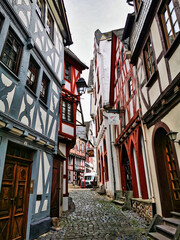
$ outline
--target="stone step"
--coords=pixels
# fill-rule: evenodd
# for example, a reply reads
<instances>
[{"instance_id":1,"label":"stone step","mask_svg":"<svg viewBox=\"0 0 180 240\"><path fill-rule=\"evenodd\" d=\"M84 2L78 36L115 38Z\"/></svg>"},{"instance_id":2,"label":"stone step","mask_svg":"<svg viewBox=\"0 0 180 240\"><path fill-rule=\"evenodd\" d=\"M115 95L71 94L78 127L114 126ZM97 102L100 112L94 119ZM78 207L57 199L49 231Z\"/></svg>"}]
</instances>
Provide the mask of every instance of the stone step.
<instances>
[{"instance_id":1,"label":"stone step","mask_svg":"<svg viewBox=\"0 0 180 240\"><path fill-rule=\"evenodd\" d=\"M117 200L113 200L113 203L123 206L124 205L124 201Z\"/></svg>"},{"instance_id":2,"label":"stone step","mask_svg":"<svg viewBox=\"0 0 180 240\"><path fill-rule=\"evenodd\" d=\"M180 219L176 218L163 218L164 222L167 224L175 225L176 226L180 225Z\"/></svg>"},{"instance_id":3,"label":"stone step","mask_svg":"<svg viewBox=\"0 0 180 240\"><path fill-rule=\"evenodd\" d=\"M161 240L169 240L171 239L157 232L151 232L147 235L154 239Z\"/></svg>"},{"instance_id":4,"label":"stone step","mask_svg":"<svg viewBox=\"0 0 180 240\"><path fill-rule=\"evenodd\" d=\"M178 218L180 219L180 213L178 212L176 212L172 211L171 214L173 217Z\"/></svg>"},{"instance_id":5,"label":"stone step","mask_svg":"<svg viewBox=\"0 0 180 240\"><path fill-rule=\"evenodd\" d=\"M157 232L165 234L169 236L169 237L173 237L174 236L176 232L176 228L172 227L168 225L156 225L156 228Z\"/></svg>"}]
</instances>

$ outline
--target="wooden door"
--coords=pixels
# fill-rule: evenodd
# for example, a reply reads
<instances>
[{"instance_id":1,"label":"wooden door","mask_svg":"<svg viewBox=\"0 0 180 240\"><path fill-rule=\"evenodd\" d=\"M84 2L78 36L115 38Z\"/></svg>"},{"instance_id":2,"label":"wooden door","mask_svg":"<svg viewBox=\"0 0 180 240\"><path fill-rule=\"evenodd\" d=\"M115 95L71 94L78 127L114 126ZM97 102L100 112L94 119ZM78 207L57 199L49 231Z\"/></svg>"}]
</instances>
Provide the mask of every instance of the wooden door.
<instances>
[{"instance_id":1,"label":"wooden door","mask_svg":"<svg viewBox=\"0 0 180 240\"><path fill-rule=\"evenodd\" d=\"M159 129L158 129L155 135L154 145L155 149L156 171L157 169L158 182L159 186L160 196L162 211L163 216L167 217L170 216L170 212L173 211L180 211L180 174L177 162L175 150L172 145L168 137L166 136L167 132L162 128L161 128Z\"/></svg>"},{"instance_id":2,"label":"wooden door","mask_svg":"<svg viewBox=\"0 0 180 240\"><path fill-rule=\"evenodd\" d=\"M52 184L51 201L51 217L59 217L59 206L60 202L59 197L60 177L60 160L55 158L53 161L53 171Z\"/></svg>"},{"instance_id":3,"label":"wooden door","mask_svg":"<svg viewBox=\"0 0 180 240\"><path fill-rule=\"evenodd\" d=\"M132 189L132 182L131 171L129 159L127 153L127 152L124 146L123 147L122 156L122 160L124 167L125 172L124 170L126 185L126 191L131 191Z\"/></svg>"},{"instance_id":4,"label":"wooden door","mask_svg":"<svg viewBox=\"0 0 180 240\"><path fill-rule=\"evenodd\" d=\"M23 159L22 158L8 155L6 155L6 159L4 169L2 182L0 196L0 240L19 239L26 239L26 231L27 219L28 207L29 193L30 179L31 161Z\"/></svg>"}]
</instances>

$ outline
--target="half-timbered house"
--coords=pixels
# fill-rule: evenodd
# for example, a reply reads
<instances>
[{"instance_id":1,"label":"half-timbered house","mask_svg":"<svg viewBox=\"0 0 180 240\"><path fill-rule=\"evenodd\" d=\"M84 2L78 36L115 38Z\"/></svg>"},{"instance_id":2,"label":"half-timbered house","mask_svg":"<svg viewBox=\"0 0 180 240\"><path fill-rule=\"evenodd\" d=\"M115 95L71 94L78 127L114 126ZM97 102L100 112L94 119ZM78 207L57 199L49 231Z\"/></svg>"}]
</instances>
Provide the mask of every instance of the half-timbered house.
<instances>
[{"instance_id":1,"label":"half-timbered house","mask_svg":"<svg viewBox=\"0 0 180 240\"><path fill-rule=\"evenodd\" d=\"M65 47L64 70L64 74L62 91L60 109L60 119L58 137L59 135L59 149L67 159L64 161L63 172L63 184L62 182L63 190L63 200L62 202L64 211L68 210L68 161L70 149L75 145L76 141L76 127L80 125L84 125L84 122L80 100L80 96L78 92L76 83L80 78L82 71L89 68L69 49Z\"/></svg>"},{"instance_id":2,"label":"half-timbered house","mask_svg":"<svg viewBox=\"0 0 180 240\"><path fill-rule=\"evenodd\" d=\"M113 141L116 147L117 157L117 162L119 160L121 189L119 196L126 196L127 200L131 198L132 206L136 211L138 208L138 213L150 221L153 216L153 206L151 202L151 187L149 175L149 171L144 145L143 135L141 123L139 115L139 108L138 93L136 75L136 69L130 62L130 53L128 47L128 41L124 42L121 41L124 29L121 29L112 31L112 50L111 67L110 90L110 105L115 112L118 112L114 114L119 114L119 124L114 126L114 137ZM144 199L149 199L149 201L144 201Z\"/></svg>"},{"instance_id":3,"label":"half-timbered house","mask_svg":"<svg viewBox=\"0 0 180 240\"><path fill-rule=\"evenodd\" d=\"M78 137L76 138L76 142L74 146L70 151L69 156L68 173L68 174L69 183L72 183L74 185L80 185L80 180L83 179L85 169L86 151L86 142Z\"/></svg>"},{"instance_id":4,"label":"half-timbered house","mask_svg":"<svg viewBox=\"0 0 180 240\"><path fill-rule=\"evenodd\" d=\"M180 123L179 119L180 113L180 61L180 1L176 0L154 1L145 0L143 1L128 1L134 4L135 13L128 16L126 24L123 39L130 38L131 62L137 67L137 75L141 108L140 113L143 121L144 137L147 147L147 153L152 181L152 195L156 204L157 213L163 216L170 216L170 211L180 211L180 173L179 169L180 165L180 147L178 142L171 142L167 134L171 131L178 132L178 140L180 137Z\"/></svg>"},{"instance_id":5,"label":"half-timbered house","mask_svg":"<svg viewBox=\"0 0 180 240\"><path fill-rule=\"evenodd\" d=\"M89 79L92 79L94 86L93 85L94 94L93 98L94 102L93 111L90 115L94 118L95 124L95 135L96 141L95 145L96 151L96 158L98 166L99 184L101 188L106 190L107 195L114 197L116 190L120 188L120 179L117 183L116 179L119 179L119 175L118 170L117 161L114 161L114 155L112 150L111 127L108 122L108 118L106 114L102 112L104 107L104 110L110 106L109 100L110 80L111 53L112 35L112 31L102 34L100 30L96 30L94 40L94 46L93 65L91 62L91 73L93 76Z\"/></svg>"},{"instance_id":6,"label":"half-timbered house","mask_svg":"<svg viewBox=\"0 0 180 240\"><path fill-rule=\"evenodd\" d=\"M49 230L51 226L50 209L53 157L57 152L59 117L59 110L60 94L62 86L64 58L64 44L71 44L72 42L64 6L63 1L57 1L39 0L35 1L29 0L22 0L16 1L9 0L0 2L0 114L0 211L0 239L33 239L44 232Z\"/></svg>"}]
</instances>

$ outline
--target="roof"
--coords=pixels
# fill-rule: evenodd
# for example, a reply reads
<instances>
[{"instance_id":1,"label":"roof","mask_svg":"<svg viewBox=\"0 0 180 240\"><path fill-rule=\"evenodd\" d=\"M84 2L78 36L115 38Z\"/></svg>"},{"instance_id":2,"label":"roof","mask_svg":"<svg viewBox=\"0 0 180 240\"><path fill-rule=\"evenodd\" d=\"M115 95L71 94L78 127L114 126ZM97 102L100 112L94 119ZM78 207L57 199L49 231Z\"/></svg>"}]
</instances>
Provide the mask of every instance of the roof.
<instances>
[{"instance_id":1,"label":"roof","mask_svg":"<svg viewBox=\"0 0 180 240\"><path fill-rule=\"evenodd\" d=\"M135 13L130 13L132 14L128 14L127 17L124 30L123 34L122 39L123 40L127 39L130 35L133 25L133 24L135 17Z\"/></svg>"},{"instance_id":2,"label":"roof","mask_svg":"<svg viewBox=\"0 0 180 240\"><path fill-rule=\"evenodd\" d=\"M110 39L112 38L112 31L107 32L103 33L98 29L95 31L95 36L97 44L99 45L100 41Z\"/></svg>"},{"instance_id":3,"label":"roof","mask_svg":"<svg viewBox=\"0 0 180 240\"><path fill-rule=\"evenodd\" d=\"M91 87L94 83L93 70L93 66L94 68L93 64L93 60L91 60L90 63L90 67L88 81L88 87Z\"/></svg>"},{"instance_id":4,"label":"roof","mask_svg":"<svg viewBox=\"0 0 180 240\"><path fill-rule=\"evenodd\" d=\"M116 35L117 39L118 37L121 41L122 40L123 32L124 32L124 28L119 29L111 31Z\"/></svg>"},{"instance_id":5,"label":"roof","mask_svg":"<svg viewBox=\"0 0 180 240\"><path fill-rule=\"evenodd\" d=\"M71 45L73 43L72 40L71 34L70 30L66 13L66 10L64 5L64 1L62 0L48 0L48 2L54 14L54 16L56 19L58 25L65 41L64 44L67 45Z\"/></svg>"},{"instance_id":6,"label":"roof","mask_svg":"<svg viewBox=\"0 0 180 240\"><path fill-rule=\"evenodd\" d=\"M70 49L65 47L65 54L69 55L69 56L75 60L77 63L78 61L79 66L80 64L83 69L89 69L89 67L84 64Z\"/></svg>"}]
</instances>

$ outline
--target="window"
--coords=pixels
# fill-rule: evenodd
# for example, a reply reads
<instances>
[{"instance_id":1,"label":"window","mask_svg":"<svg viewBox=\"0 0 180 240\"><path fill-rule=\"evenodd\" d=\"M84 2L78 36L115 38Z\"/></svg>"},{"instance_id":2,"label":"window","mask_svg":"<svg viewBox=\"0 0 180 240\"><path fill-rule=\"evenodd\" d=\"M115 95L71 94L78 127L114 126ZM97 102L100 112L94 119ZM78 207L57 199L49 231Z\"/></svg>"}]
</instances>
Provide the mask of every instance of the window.
<instances>
[{"instance_id":1,"label":"window","mask_svg":"<svg viewBox=\"0 0 180 240\"><path fill-rule=\"evenodd\" d=\"M117 69L118 79L120 75L120 67L119 62L118 60L117 67Z\"/></svg>"},{"instance_id":2,"label":"window","mask_svg":"<svg viewBox=\"0 0 180 240\"><path fill-rule=\"evenodd\" d=\"M82 153L84 153L84 143L82 143Z\"/></svg>"},{"instance_id":3,"label":"window","mask_svg":"<svg viewBox=\"0 0 180 240\"><path fill-rule=\"evenodd\" d=\"M10 69L16 74L17 74L19 66L22 49L22 45L12 30L9 30L7 38L5 43L4 46L1 57L1 61Z\"/></svg>"},{"instance_id":4,"label":"window","mask_svg":"<svg viewBox=\"0 0 180 240\"><path fill-rule=\"evenodd\" d=\"M105 170L105 180L108 181L109 179L108 169L108 165L107 152L104 156L104 160Z\"/></svg>"},{"instance_id":5,"label":"window","mask_svg":"<svg viewBox=\"0 0 180 240\"><path fill-rule=\"evenodd\" d=\"M27 81L26 83L29 88L35 93L36 91L37 82L39 70L39 67L33 58L31 56L30 60L27 74Z\"/></svg>"},{"instance_id":6,"label":"window","mask_svg":"<svg viewBox=\"0 0 180 240\"><path fill-rule=\"evenodd\" d=\"M153 51L152 46L152 42L151 44L150 38L149 38L145 46L144 50L145 66L147 75L147 79L149 80L155 71L155 60Z\"/></svg>"},{"instance_id":7,"label":"window","mask_svg":"<svg viewBox=\"0 0 180 240\"><path fill-rule=\"evenodd\" d=\"M63 100L62 105L62 120L67 121L72 123L73 121L73 103L69 102L65 100Z\"/></svg>"},{"instance_id":8,"label":"window","mask_svg":"<svg viewBox=\"0 0 180 240\"><path fill-rule=\"evenodd\" d=\"M80 141L78 141L77 144L77 151L80 151Z\"/></svg>"},{"instance_id":9,"label":"window","mask_svg":"<svg viewBox=\"0 0 180 240\"><path fill-rule=\"evenodd\" d=\"M128 81L128 86L129 94L129 98L132 96L133 92L132 80L131 77Z\"/></svg>"},{"instance_id":10,"label":"window","mask_svg":"<svg viewBox=\"0 0 180 240\"><path fill-rule=\"evenodd\" d=\"M71 81L71 65L67 62L65 62L65 79L68 79L66 80Z\"/></svg>"},{"instance_id":11,"label":"window","mask_svg":"<svg viewBox=\"0 0 180 240\"><path fill-rule=\"evenodd\" d=\"M174 5L172 0L168 0L164 5L164 7L161 12L160 14L160 18L162 23L163 31L165 37L166 47L169 48L173 42L175 38L179 32L179 25L177 17L175 11Z\"/></svg>"},{"instance_id":12,"label":"window","mask_svg":"<svg viewBox=\"0 0 180 240\"><path fill-rule=\"evenodd\" d=\"M49 80L44 73L43 78L41 83L40 94L40 98L46 105L47 101L48 92L49 84Z\"/></svg>"},{"instance_id":13,"label":"window","mask_svg":"<svg viewBox=\"0 0 180 240\"><path fill-rule=\"evenodd\" d=\"M45 1L43 0L37 0L36 11L37 9L38 14L44 23L45 11Z\"/></svg>"},{"instance_id":14,"label":"window","mask_svg":"<svg viewBox=\"0 0 180 240\"><path fill-rule=\"evenodd\" d=\"M143 1L141 0L135 0L135 2L137 13L139 11L141 2Z\"/></svg>"},{"instance_id":15,"label":"window","mask_svg":"<svg viewBox=\"0 0 180 240\"><path fill-rule=\"evenodd\" d=\"M122 63L123 65L124 61L124 53L123 48L121 51Z\"/></svg>"},{"instance_id":16,"label":"window","mask_svg":"<svg viewBox=\"0 0 180 240\"><path fill-rule=\"evenodd\" d=\"M53 40L54 25L54 22L52 17L49 11L48 10L47 19L47 24L46 28L49 35L52 40Z\"/></svg>"}]
</instances>

